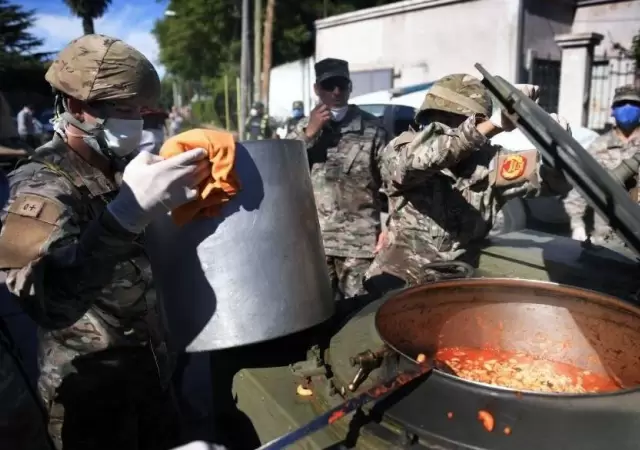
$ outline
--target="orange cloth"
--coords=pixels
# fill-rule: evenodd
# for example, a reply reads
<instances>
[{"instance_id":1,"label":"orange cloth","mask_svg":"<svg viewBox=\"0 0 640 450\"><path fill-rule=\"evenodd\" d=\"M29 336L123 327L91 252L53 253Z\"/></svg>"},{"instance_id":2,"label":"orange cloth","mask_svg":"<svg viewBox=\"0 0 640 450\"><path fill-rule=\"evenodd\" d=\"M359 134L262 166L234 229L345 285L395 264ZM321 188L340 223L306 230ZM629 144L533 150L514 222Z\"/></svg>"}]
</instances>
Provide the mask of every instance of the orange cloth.
<instances>
[{"instance_id":1,"label":"orange cloth","mask_svg":"<svg viewBox=\"0 0 640 450\"><path fill-rule=\"evenodd\" d=\"M208 153L211 164L211 176L199 185L199 198L179 207L172 212L172 216L175 223L180 226L196 218L211 217L218 215L223 205L231 199L241 188L240 182L234 169L235 157L235 141L231 133L206 129L192 129L172 137L163 144L159 153L163 158L169 158L183 152L197 148L204 148Z\"/></svg>"}]
</instances>

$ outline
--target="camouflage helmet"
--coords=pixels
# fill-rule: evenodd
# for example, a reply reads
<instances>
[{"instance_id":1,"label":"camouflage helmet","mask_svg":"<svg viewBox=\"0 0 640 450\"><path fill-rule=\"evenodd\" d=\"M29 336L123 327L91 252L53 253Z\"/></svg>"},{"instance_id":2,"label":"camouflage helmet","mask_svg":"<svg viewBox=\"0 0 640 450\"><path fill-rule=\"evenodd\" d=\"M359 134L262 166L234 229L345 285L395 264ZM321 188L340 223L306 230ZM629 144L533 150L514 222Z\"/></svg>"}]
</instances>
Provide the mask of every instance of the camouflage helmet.
<instances>
[{"instance_id":1,"label":"camouflage helmet","mask_svg":"<svg viewBox=\"0 0 640 450\"><path fill-rule=\"evenodd\" d=\"M292 107L292 109L304 109L304 105L302 101L294 101Z\"/></svg>"},{"instance_id":2,"label":"camouflage helmet","mask_svg":"<svg viewBox=\"0 0 640 450\"><path fill-rule=\"evenodd\" d=\"M119 39L97 34L91 34L75 39L61 51L46 73L45 78L55 89L76 99L85 102L118 101L137 106L155 106L160 96L160 82L157 72L149 60L137 50Z\"/></svg>"},{"instance_id":3,"label":"camouflage helmet","mask_svg":"<svg viewBox=\"0 0 640 450\"><path fill-rule=\"evenodd\" d=\"M492 100L487 90L477 78L467 74L452 74L441 78L434 83L429 89L421 106L416 115L416 120L423 113L429 110L436 110L468 116L475 114L483 114L486 116L490 116L492 109Z\"/></svg>"},{"instance_id":4,"label":"camouflage helmet","mask_svg":"<svg viewBox=\"0 0 640 450\"><path fill-rule=\"evenodd\" d=\"M254 102L252 107L259 110L262 109L264 109L264 104L262 102L258 101L257 101L255 102Z\"/></svg>"}]
</instances>

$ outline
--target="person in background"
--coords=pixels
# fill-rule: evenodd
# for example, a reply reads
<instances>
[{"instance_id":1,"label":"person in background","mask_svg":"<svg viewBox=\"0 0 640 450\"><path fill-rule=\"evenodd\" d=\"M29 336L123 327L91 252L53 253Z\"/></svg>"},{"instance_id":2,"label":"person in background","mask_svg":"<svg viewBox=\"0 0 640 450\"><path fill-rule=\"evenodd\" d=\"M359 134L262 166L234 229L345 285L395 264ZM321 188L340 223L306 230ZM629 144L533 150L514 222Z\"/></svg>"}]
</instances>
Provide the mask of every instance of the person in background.
<instances>
[{"instance_id":1,"label":"person in background","mask_svg":"<svg viewBox=\"0 0 640 450\"><path fill-rule=\"evenodd\" d=\"M165 131L167 131L166 122L169 116L163 109L159 109L143 108L141 111L143 122L143 128L139 151L147 151L153 154L158 154L161 147L165 139Z\"/></svg>"},{"instance_id":2,"label":"person in background","mask_svg":"<svg viewBox=\"0 0 640 450\"><path fill-rule=\"evenodd\" d=\"M352 88L347 60L328 58L315 63L316 82L313 89L321 102L311 112L309 117L302 118L287 138L303 140L307 148L313 186L326 257L326 262L337 300L354 297L365 293L362 284L363 277L373 258L377 239L381 231L381 213L384 200L380 194L381 182L379 168L379 153L385 146L388 140L387 135L378 118L348 103Z\"/></svg>"},{"instance_id":3,"label":"person in background","mask_svg":"<svg viewBox=\"0 0 640 450\"><path fill-rule=\"evenodd\" d=\"M211 171L204 149L196 149L166 160L145 151L135 156L142 130L141 107L158 103L161 83L152 64L138 51L121 40L91 33L68 43L48 69L45 78L53 88L57 132L52 141L36 150L36 154L10 174L11 198L0 215L2 222L0 237L0 270L6 277L6 286L13 298L39 327L39 393L48 412L48 430L57 450L167 449L179 444L179 415L170 385L176 358L169 344L163 311L155 292L149 260L144 250L144 229L155 218L197 197L197 186Z\"/></svg>"},{"instance_id":4,"label":"person in background","mask_svg":"<svg viewBox=\"0 0 640 450\"><path fill-rule=\"evenodd\" d=\"M299 121L305 118L304 109L304 105L302 101L294 101L292 107L292 113L290 118L286 122L286 130L287 134L294 132L295 128Z\"/></svg>"},{"instance_id":5,"label":"person in background","mask_svg":"<svg viewBox=\"0 0 640 450\"><path fill-rule=\"evenodd\" d=\"M40 145L36 137L34 125L34 110L32 105L25 105L17 115L17 125L20 138L26 142L30 146L34 148Z\"/></svg>"},{"instance_id":6,"label":"person in background","mask_svg":"<svg viewBox=\"0 0 640 450\"><path fill-rule=\"evenodd\" d=\"M264 104L261 102L255 102L250 110L250 114L245 126L245 132L246 140L257 140L270 139L274 136L269 121L269 115L265 111Z\"/></svg>"},{"instance_id":7,"label":"person in background","mask_svg":"<svg viewBox=\"0 0 640 450\"><path fill-rule=\"evenodd\" d=\"M614 127L594 141L587 150L604 168L612 171L625 160L631 158L640 151L640 88L629 85L616 88L612 103L611 112L615 122ZM590 240L596 244L619 242L618 238L605 221L591 209L575 188L567 196L564 201L564 207L570 219L572 238L581 241ZM625 186L629 191L635 202L639 201L637 191L638 173L626 179Z\"/></svg>"},{"instance_id":8,"label":"person in background","mask_svg":"<svg viewBox=\"0 0 640 450\"><path fill-rule=\"evenodd\" d=\"M172 137L180 132L184 122L184 118L182 114L176 106L173 106L170 114L169 115L170 125L169 132Z\"/></svg>"}]
</instances>

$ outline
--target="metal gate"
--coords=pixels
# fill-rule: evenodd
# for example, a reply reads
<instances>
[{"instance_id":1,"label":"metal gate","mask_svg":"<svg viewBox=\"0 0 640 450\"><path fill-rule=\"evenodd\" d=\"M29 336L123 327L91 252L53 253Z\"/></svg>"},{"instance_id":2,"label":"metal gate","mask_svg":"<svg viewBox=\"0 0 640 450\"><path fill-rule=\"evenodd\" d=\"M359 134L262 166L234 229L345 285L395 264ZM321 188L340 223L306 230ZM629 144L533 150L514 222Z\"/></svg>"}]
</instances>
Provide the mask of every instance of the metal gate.
<instances>
[{"instance_id":1,"label":"metal gate","mask_svg":"<svg viewBox=\"0 0 640 450\"><path fill-rule=\"evenodd\" d=\"M605 53L603 56L594 61L592 68L590 96L588 118L588 128L598 131L604 131L610 122L610 109L615 89L621 86L634 83L635 75L635 64L633 60L623 53L619 53L615 55L609 56Z\"/></svg>"},{"instance_id":2,"label":"metal gate","mask_svg":"<svg viewBox=\"0 0 640 450\"><path fill-rule=\"evenodd\" d=\"M561 61L552 59L544 59L536 56L532 56L530 61L529 72L529 83L541 86L540 93L539 104L543 109L549 113L557 113L558 109Z\"/></svg>"}]
</instances>

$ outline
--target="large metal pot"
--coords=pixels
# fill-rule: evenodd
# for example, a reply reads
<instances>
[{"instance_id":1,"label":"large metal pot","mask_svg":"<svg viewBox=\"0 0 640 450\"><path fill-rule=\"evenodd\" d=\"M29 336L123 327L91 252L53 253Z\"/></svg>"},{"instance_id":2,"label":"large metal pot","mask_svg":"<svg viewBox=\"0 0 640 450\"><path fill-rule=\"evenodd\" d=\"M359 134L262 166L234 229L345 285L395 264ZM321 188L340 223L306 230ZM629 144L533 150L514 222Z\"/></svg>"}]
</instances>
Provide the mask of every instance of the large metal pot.
<instances>
[{"instance_id":1,"label":"large metal pot","mask_svg":"<svg viewBox=\"0 0 640 450\"><path fill-rule=\"evenodd\" d=\"M307 155L302 142L289 140L248 141L237 146L236 169L242 184L242 191L224 207L221 217L196 220L180 228L167 216L153 223L148 229L147 244L157 290L165 305L171 333L180 346L190 352L222 349L270 340L320 324L332 315L334 307L309 172Z\"/></svg>"},{"instance_id":2,"label":"large metal pot","mask_svg":"<svg viewBox=\"0 0 640 450\"><path fill-rule=\"evenodd\" d=\"M570 364L597 374L615 376L627 387L640 386L640 309L614 298L595 292L552 283L509 279L466 279L445 282L409 289L389 298L379 309L376 316L376 327L381 337L390 347L409 358L414 358L420 353L432 355L440 348L455 347L490 348L523 353L548 360Z\"/></svg>"}]
</instances>

